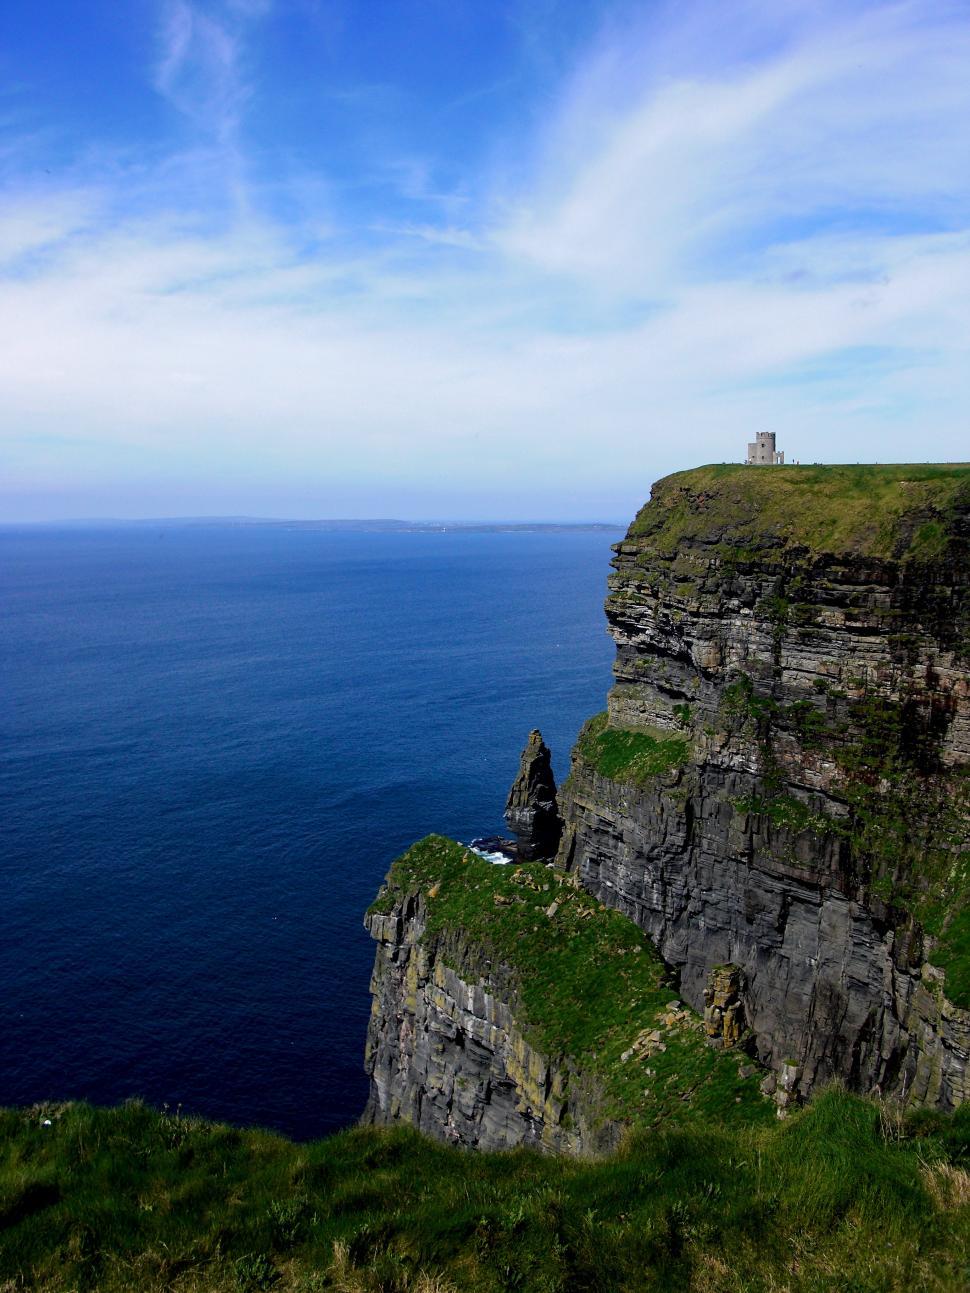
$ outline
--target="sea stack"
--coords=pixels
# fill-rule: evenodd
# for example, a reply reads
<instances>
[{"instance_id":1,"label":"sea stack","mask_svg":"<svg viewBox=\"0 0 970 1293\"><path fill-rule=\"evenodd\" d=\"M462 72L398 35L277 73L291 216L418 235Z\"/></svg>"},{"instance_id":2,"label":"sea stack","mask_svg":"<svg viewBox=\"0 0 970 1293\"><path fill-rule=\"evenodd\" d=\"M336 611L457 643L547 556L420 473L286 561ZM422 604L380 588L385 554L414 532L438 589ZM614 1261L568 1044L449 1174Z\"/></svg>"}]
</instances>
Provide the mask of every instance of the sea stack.
<instances>
[{"instance_id":1,"label":"sea stack","mask_svg":"<svg viewBox=\"0 0 970 1293\"><path fill-rule=\"evenodd\" d=\"M516 838L519 857L525 861L554 858L558 849L562 827L557 804L556 789L549 748L544 744L540 730L532 730L522 755L519 772L511 788L505 810L505 818L509 828Z\"/></svg>"}]
</instances>

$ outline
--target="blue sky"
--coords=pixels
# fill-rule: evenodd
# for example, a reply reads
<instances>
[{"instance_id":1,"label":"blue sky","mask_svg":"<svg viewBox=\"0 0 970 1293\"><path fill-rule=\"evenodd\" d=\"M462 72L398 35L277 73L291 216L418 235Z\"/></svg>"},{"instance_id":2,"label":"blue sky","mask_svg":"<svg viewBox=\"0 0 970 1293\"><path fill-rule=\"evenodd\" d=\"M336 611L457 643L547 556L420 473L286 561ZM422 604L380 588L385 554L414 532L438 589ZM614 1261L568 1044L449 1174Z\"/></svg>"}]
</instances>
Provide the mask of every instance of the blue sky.
<instances>
[{"instance_id":1,"label":"blue sky","mask_svg":"<svg viewBox=\"0 0 970 1293\"><path fill-rule=\"evenodd\" d=\"M739 459L754 430L775 429L788 455L808 461L967 459L970 433L970 4L600 0L45 0L9 0L0 17L0 518L224 514L627 520L658 475L702 462Z\"/></svg>"}]
</instances>

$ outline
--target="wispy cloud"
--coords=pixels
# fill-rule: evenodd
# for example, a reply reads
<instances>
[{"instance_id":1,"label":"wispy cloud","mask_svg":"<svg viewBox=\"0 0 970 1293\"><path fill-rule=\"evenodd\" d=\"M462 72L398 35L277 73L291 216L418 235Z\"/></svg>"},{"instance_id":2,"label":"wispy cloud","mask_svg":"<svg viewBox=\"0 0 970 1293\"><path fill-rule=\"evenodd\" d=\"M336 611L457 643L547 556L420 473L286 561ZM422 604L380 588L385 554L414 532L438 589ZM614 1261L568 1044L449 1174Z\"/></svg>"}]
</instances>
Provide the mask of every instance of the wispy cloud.
<instances>
[{"instance_id":1,"label":"wispy cloud","mask_svg":"<svg viewBox=\"0 0 970 1293\"><path fill-rule=\"evenodd\" d=\"M970 114L970 84L963 71L970 53L970 26L957 20L928 22L925 6L875 6L844 19L825 12L824 22L756 58L750 53L764 33L758 25L736 32L725 62L703 76L689 69L675 77L655 71L645 79L626 47L601 53L593 71L585 69L551 126L538 184L501 234L506 248L550 270L585 276L598 288L650 293L704 275L751 269L743 255L785 240L796 224L837 222L865 233L873 222L949 220L964 214L970 189L966 124ZM624 97L615 84L618 74L638 85Z\"/></svg>"},{"instance_id":2,"label":"wispy cloud","mask_svg":"<svg viewBox=\"0 0 970 1293\"><path fill-rule=\"evenodd\" d=\"M228 143L235 134L250 93L243 70L245 39L249 25L269 12L269 4L262 0L227 0L224 5L211 11L189 0L166 0L160 30L160 45L155 74L155 87L183 114L222 143Z\"/></svg>"},{"instance_id":3,"label":"wispy cloud","mask_svg":"<svg viewBox=\"0 0 970 1293\"><path fill-rule=\"evenodd\" d=\"M418 239L427 243L473 250L483 250L487 245L482 238L466 229L450 225L416 224L379 224L371 226L378 232Z\"/></svg>"}]
</instances>

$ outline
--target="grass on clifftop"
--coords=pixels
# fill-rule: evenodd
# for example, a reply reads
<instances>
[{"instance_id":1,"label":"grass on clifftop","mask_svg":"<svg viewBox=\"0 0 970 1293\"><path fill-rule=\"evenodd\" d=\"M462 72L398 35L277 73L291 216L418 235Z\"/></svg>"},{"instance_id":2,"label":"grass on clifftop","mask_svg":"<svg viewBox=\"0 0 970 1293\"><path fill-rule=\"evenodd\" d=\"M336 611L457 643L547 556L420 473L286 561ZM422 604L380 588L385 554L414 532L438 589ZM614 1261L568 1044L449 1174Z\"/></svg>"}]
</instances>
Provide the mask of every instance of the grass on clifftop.
<instances>
[{"instance_id":1,"label":"grass on clifftop","mask_svg":"<svg viewBox=\"0 0 970 1293\"><path fill-rule=\"evenodd\" d=\"M152 1110L136 1102L108 1111L77 1104L0 1111L0 1290L76 1293L325 1293L833 1293L959 1293L970 1279L970 1110L901 1124L860 1099L832 1090L782 1124L732 1129L703 1125L636 1133L614 1157L591 1161L541 1156L532 1151L480 1155L433 1143L411 1129L356 1129L308 1144Z\"/></svg>"},{"instance_id":2,"label":"grass on clifftop","mask_svg":"<svg viewBox=\"0 0 970 1293\"><path fill-rule=\"evenodd\" d=\"M577 754L602 776L626 784L641 785L688 762L690 742L684 737L658 730L616 728L608 726L608 716L604 711L587 721L578 737Z\"/></svg>"},{"instance_id":3,"label":"grass on clifftop","mask_svg":"<svg viewBox=\"0 0 970 1293\"><path fill-rule=\"evenodd\" d=\"M668 1007L678 996L667 984L664 966L644 935L628 917L602 906L582 889L574 888L564 874L540 863L500 867L482 860L461 845L439 836L428 836L396 861L373 910L386 910L406 894L422 892L428 904L427 932L454 931L476 955L502 962L513 971L518 995L517 1022L532 1045L550 1057L568 1055L582 1071L599 1078L604 1092L604 1115L632 1123L688 1122L699 1119L739 1123L772 1121L775 1108L759 1093L760 1072L740 1077L740 1067L754 1068L744 1054L711 1049L703 1038L700 1021L690 1012L670 1023ZM645 1057L621 1058L644 1032L659 1031L664 1049Z\"/></svg>"},{"instance_id":4,"label":"grass on clifftop","mask_svg":"<svg viewBox=\"0 0 970 1293\"><path fill-rule=\"evenodd\" d=\"M655 484L651 500L639 513L629 532L629 538L652 536L660 549L673 554L684 539L720 534L719 542L738 551L760 547L766 537L816 552L930 560L943 554L950 536L949 523L955 509L970 507L970 464L937 465L913 464L757 467L735 464L705 466L669 476Z\"/></svg>"}]
</instances>

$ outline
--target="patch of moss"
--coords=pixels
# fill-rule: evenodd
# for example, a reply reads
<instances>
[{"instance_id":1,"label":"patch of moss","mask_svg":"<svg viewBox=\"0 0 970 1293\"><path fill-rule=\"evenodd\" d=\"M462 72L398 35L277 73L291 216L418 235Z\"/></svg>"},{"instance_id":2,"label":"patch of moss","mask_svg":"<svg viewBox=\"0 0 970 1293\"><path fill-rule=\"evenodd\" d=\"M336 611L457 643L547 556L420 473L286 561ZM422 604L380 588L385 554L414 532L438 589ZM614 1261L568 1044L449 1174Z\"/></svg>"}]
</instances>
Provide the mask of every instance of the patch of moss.
<instances>
[{"instance_id":1,"label":"patch of moss","mask_svg":"<svg viewBox=\"0 0 970 1293\"><path fill-rule=\"evenodd\" d=\"M807 829L822 833L832 829L834 824L831 819L812 812L810 808L800 800L789 794L782 793L777 795L762 797L753 795L739 798L731 801L736 811L765 817L775 825L797 833Z\"/></svg>"},{"instance_id":2,"label":"patch of moss","mask_svg":"<svg viewBox=\"0 0 970 1293\"><path fill-rule=\"evenodd\" d=\"M646 937L633 922L572 885L563 873L538 863L513 867L488 864L457 842L432 835L414 846L394 863L376 909L420 891L425 897L428 915L425 937L447 931L478 956L506 965L514 976L518 1022L529 1042L546 1055L570 1057L579 1069L599 1079L604 1093L604 1115L636 1124L701 1118L743 1122L771 1120L773 1108L760 1093L757 1075L739 1077L740 1053L713 1050L705 1043L699 1019L665 1025L666 1007L674 997L664 967ZM644 1030L659 1029L665 1049L645 1058L634 1055L621 1059Z\"/></svg>"},{"instance_id":3,"label":"patch of moss","mask_svg":"<svg viewBox=\"0 0 970 1293\"><path fill-rule=\"evenodd\" d=\"M601 776L626 784L641 785L688 762L690 747L687 738L658 729L628 729L609 726L607 713L601 713L589 720L581 731L575 752ZM682 723L689 722L690 706L683 706L678 717Z\"/></svg>"},{"instance_id":4,"label":"patch of moss","mask_svg":"<svg viewBox=\"0 0 970 1293\"><path fill-rule=\"evenodd\" d=\"M779 711L781 720L789 725L796 733L802 745L806 748L817 748L824 744L831 732L825 715L809 701L800 701L784 707Z\"/></svg>"},{"instance_id":5,"label":"patch of moss","mask_svg":"<svg viewBox=\"0 0 970 1293\"><path fill-rule=\"evenodd\" d=\"M964 896L961 904L947 904L945 900L927 901L922 912L924 926L934 938L934 944L930 957L932 963L944 971L946 994L954 1003L970 1009L970 904ZM970 851L960 855L956 862L959 878L956 886L965 894L970 886Z\"/></svg>"},{"instance_id":6,"label":"patch of moss","mask_svg":"<svg viewBox=\"0 0 970 1293\"><path fill-rule=\"evenodd\" d=\"M750 720L757 724L768 720L779 712L778 702L772 697L756 691L753 681L748 675L741 673L735 677L733 681L724 687L720 695L719 709L723 717L731 721L743 722Z\"/></svg>"}]
</instances>

